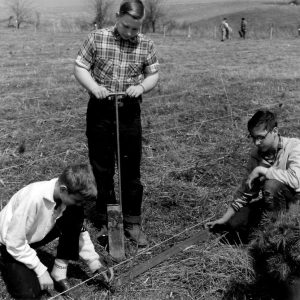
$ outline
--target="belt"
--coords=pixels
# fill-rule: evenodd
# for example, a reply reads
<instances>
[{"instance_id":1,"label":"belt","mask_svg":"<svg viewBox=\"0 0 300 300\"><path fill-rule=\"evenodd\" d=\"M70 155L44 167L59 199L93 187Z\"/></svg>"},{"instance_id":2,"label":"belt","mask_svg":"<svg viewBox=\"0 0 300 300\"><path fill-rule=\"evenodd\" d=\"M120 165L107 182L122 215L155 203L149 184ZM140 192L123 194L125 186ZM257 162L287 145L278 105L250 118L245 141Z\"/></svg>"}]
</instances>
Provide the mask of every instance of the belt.
<instances>
[{"instance_id":1,"label":"belt","mask_svg":"<svg viewBox=\"0 0 300 300\"><path fill-rule=\"evenodd\" d=\"M118 95L118 103L120 107L127 105L137 104L142 102L142 97L140 96L136 98L127 96L128 95ZM98 99L93 95L91 95L90 98L91 101L95 102L100 105L102 104L105 105L114 105L115 103L115 97L117 96L111 95L104 99Z\"/></svg>"}]
</instances>

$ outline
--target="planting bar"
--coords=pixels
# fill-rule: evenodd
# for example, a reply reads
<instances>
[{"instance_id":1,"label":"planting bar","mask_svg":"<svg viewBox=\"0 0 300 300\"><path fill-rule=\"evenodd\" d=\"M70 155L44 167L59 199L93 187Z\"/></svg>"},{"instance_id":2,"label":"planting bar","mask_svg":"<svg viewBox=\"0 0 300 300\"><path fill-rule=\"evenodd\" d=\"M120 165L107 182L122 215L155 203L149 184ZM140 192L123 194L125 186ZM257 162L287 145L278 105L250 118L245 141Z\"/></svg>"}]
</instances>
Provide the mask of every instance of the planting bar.
<instances>
[{"instance_id":1,"label":"planting bar","mask_svg":"<svg viewBox=\"0 0 300 300\"><path fill-rule=\"evenodd\" d=\"M128 272L124 274L117 280L116 285L119 286L127 284L135 278L143 273L164 261L170 257L174 255L199 242L205 242L209 237L209 232L206 230L202 230L191 237L175 245L154 257L147 261L139 265L138 265Z\"/></svg>"}]
</instances>

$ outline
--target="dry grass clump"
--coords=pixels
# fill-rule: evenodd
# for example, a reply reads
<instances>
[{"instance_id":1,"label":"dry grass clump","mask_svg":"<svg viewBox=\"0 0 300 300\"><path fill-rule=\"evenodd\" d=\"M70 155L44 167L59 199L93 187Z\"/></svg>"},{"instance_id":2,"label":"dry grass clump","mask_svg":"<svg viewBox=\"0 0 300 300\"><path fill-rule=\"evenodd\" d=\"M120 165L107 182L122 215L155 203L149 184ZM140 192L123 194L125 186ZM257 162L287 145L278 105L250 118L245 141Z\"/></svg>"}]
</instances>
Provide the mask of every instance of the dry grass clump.
<instances>
[{"instance_id":1,"label":"dry grass clump","mask_svg":"<svg viewBox=\"0 0 300 300\"><path fill-rule=\"evenodd\" d=\"M232 272L235 272L238 277L243 278L246 282L252 279L252 274L249 270L249 262L247 254L243 249L230 246L220 246L218 241L212 237L209 241L189 248L174 257L170 258L155 268L142 275L132 284L125 287L122 291L125 299L130 299L133 297L136 299L220 299L224 293L230 281ZM227 267L220 269L220 265Z\"/></svg>"}]
</instances>

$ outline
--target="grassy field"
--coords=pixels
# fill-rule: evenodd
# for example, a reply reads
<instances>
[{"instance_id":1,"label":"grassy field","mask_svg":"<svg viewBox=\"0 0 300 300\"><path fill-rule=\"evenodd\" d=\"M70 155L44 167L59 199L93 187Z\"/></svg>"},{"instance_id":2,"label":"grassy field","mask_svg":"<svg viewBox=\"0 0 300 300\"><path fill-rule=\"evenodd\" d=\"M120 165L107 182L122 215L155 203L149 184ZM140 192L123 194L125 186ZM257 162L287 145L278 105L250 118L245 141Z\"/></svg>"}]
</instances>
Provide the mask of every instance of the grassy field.
<instances>
[{"instance_id":1,"label":"grassy field","mask_svg":"<svg viewBox=\"0 0 300 300\"><path fill-rule=\"evenodd\" d=\"M190 39L182 37L163 37L159 35L152 35L159 53L161 65L161 79L159 85L152 93L145 96L142 106L143 124L143 150L142 177L145 187L143 226L151 241L151 248L141 253L126 240L127 261L115 267L117 277L137 264L150 258L201 229L204 222L220 215L232 199L232 195L244 173L247 154L252 145L246 137L246 123L251 115L259 108L268 108L278 113L282 135L300 136L299 115L300 78L299 39L294 38L233 40L224 43L210 39ZM87 94L76 82L72 73L73 61L86 33L49 33L26 31L11 31L2 29L0 44L1 57L0 92L0 171L1 205L5 204L15 191L33 181L48 179L57 176L62 168L71 163L88 161L85 132L85 113L88 99ZM119 287L108 299L226 299L271 299L253 285L253 274L246 248L221 245L213 235L207 243L191 247L141 276L129 285ZM93 281L78 286L83 299L101 299L103 293ZM70 270L70 277L73 284L79 284L88 277L82 263L72 263ZM43 248L41 254L50 266L53 258L49 254L54 245ZM105 253L97 241L97 229L87 221L98 251ZM4 283L0 280L0 299L9 299Z\"/></svg>"}]
</instances>

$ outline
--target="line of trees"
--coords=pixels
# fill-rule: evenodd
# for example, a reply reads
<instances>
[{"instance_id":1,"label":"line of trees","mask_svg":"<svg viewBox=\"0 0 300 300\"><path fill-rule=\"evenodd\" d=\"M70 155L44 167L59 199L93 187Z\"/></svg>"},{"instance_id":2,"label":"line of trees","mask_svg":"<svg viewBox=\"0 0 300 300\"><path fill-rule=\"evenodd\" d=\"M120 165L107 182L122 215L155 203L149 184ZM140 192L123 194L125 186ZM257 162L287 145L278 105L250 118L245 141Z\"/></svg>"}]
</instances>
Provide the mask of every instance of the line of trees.
<instances>
[{"instance_id":1,"label":"line of trees","mask_svg":"<svg viewBox=\"0 0 300 300\"><path fill-rule=\"evenodd\" d=\"M9 11L10 15L8 19L8 26L13 26L19 29L22 24L33 24L36 28L40 26L41 20L41 14L34 9L34 6L31 0L6 0L6 5ZM94 24L97 25L97 28L101 28L105 26L113 23L114 18L113 13L113 9L116 8L116 4L114 0L89 0L88 8L94 16L93 20L91 20L90 25ZM144 3L146 12L146 16L143 23L143 31L146 32L150 30L154 33L156 31L158 22L165 16L163 4L164 4L164 0L144 0Z\"/></svg>"},{"instance_id":2,"label":"line of trees","mask_svg":"<svg viewBox=\"0 0 300 300\"><path fill-rule=\"evenodd\" d=\"M146 16L143 23L143 31L148 31L151 29L153 33L156 31L156 27L158 22L165 16L163 5L165 0L145 0L144 3L146 12ZM115 5L114 0L90 0L91 7L93 12L94 12L95 16L93 23L96 24L98 28L101 28L107 24L109 24L113 18L111 12Z\"/></svg>"},{"instance_id":3,"label":"line of trees","mask_svg":"<svg viewBox=\"0 0 300 300\"><path fill-rule=\"evenodd\" d=\"M111 0L89 0L87 10L89 10L92 17L88 20L80 18L73 20L75 26L76 26L81 30L89 30L93 25L97 25L97 28L101 28L114 23L115 17L112 13L115 13L119 5L119 1ZM142 27L142 32L156 31L163 28L164 31L172 31L172 29L180 29L188 27L185 23L180 24L173 20L168 18L165 9L166 7L165 0L143 0L145 5L146 15ZM34 25L36 29L41 25L41 14L35 10L32 0L6 0L6 5L9 11L10 15L7 19L9 27L15 27L19 29L22 24L29 24ZM287 4L300 4L300 0L285 0ZM70 20L62 19L62 21L66 22Z\"/></svg>"},{"instance_id":4,"label":"line of trees","mask_svg":"<svg viewBox=\"0 0 300 300\"><path fill-rule=\"evenodd\" d=\"M114 3L112 2L114 1L104 0L90 0L90 4L92 11L95 15L93 22L93 23L97 25L97 28L102 28L107 24L109 23L112 17L111 15L111 11Z\"/></svg>"},{"instance_id":5,"label":"line of trees","mask_svg":"<svg viewBox=\"0 0 300 300\"><path fill-rule=\"evenodd\" d=\"M13 26L14 25L18 30L22 24L27 23L31 23L32 25L34 18L34 13L38 24L39 22L40 24L40 15L38 12L34 12L33 3L29 0L6 0L6 5L8 8L11 15L10 14L9 21L9 26Z\"/></svg>"},{"instance_id":6,"label":"line of trees","mask_svg":"<svg viewBox=\"0 0 300 300\"><path fill-rule=\"evenodd\" d=\"M156 32L156 28L157 24L165 15L163 6L164 2L163 0L146 0L145 3L146 15L145 19L143 23L143 30L148 31L151 27L152 31L152 32Z\"/></svg>"}]
</instances>

